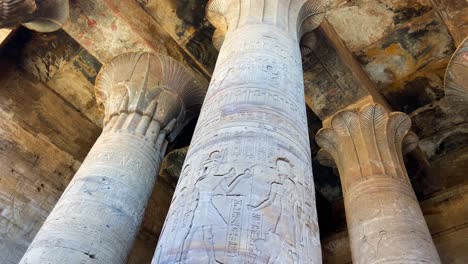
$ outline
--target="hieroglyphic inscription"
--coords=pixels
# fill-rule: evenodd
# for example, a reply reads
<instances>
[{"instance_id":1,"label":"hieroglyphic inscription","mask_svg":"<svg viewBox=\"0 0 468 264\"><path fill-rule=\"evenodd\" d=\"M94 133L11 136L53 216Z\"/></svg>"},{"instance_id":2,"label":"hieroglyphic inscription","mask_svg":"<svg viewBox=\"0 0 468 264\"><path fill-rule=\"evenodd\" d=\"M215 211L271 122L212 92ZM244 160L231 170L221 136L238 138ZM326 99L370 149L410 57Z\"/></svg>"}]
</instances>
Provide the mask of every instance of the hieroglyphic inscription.
<instances>
[{"instance_id":1,"label":"hieroglyphic inscription","mask_svg":"<svg viewBox=\"0 0 468 264\"><path fill-rule=\"evenodd\" d=\"M299 45L296 32L290 32L285 19L275 19L265 23L254 23L240 27L232 26L226 36L184 165L191 171L180 178L164 231L159 240L153 263L296 263L300 264L321 263L321 258L308 133ZM254 8L260 4L240 1L241 10L233 9L237 4L228 5L223 1L216 0L209 3L232 10L231 15L245 15L234 20L241 24L251 23L252 19L266 10ZM287 13L288 8L279 8L283 3L266 0L272 9L278 9L276 14ZM252 12L246 17L246 9ZM291 5L303 5L295 2Z\"/></svg>"},{"instance_id":2,"label":"hieroglyphic inscription","mask_svg":"<svg viewBox=\"0 0 468 264\"><path fill-rule=\"evenodd\" d=\"M36 260L49 261L55 263L60 259L66 263L75 258L75 252L88 252L92 255L99 256L102 261L109 263L124 263L129 252L142 220L146 203L150 196L159 164L156 148L145 142L143 137L123 132L104 132L93 147L80 168L49 216L31 245L23 260L26 264ZM70 245L71 249L59 254L48 254L46 258L41 257L43 252L63 245ZM98 240L102 247L91 247L77 241L85 237L91 244ZM108 254L109 250L114 250L121 254Z\"/></svg>"},{"instance_id":3,"label":"hieroglyphic inscription","mask_svg":"<svg viewBox=\"0 0 468 264\"><path fill-rule=\"evenodd\" d=\"M271 246L277 248L276 253L269 257L273 260L289 262L303 254L307 257L307 251L318 252L319 243L309 243L310 239L318 242L316 216L310 191L306 191L303 179L311 179L311 175L305 175L306 169L300 169L286 158L273 159L270 163L267 149L246 149L240 152L238 148L231 151L224 148L222 144L216 144L213 149L223 149L223 151L213 151L202 159L191 158L190 167L198 161L203 165L195 180L187 181L185 175L178 184L179 195L173 202L169 217L187 215L187 228L183 228L180 221L170 221L164 230L174 238L184 238L181 246L177 246L175 240L160 244L157 253L159 261L188 263L194 258L210 261L215 258L219 261L239 261L247 251L250 263L260 263L267 258L264 251ZM198 242L209 248L201 255L186 250ZM224 241L224 254L216 253L211 244ZM237 170L227 165L232 163L230 156L238 161ZM194 199L180 199L187 192L192 192ZM175 256L170 256L170 248L176 246L178 252ZM245 157L256 161L256 165L251 166ZM203 224L207 219L212 220L209 225ZM260 161L254 157L264 157ZM272 168L269 164L276 164ZM293 155L292 159L297 160Z\"/></svg>"},{"instance_id":4,"label":"hieroglyphic inscription","mask_svg":"<svg viewBox=\"0 0 468 264\"><path fill-rule=\"evenodd\" d=\"M242 222L241 216L243 201L241 200L231 200L231 210L230 214L228 236L226 248L227 248L227 252L230 256L234 256L238 255L239 251L240 241Z\"/></svg>"},{"instance_id":5,"label":"hieroglyphic inscription","mask_svg":"<svg viewBox=\"0 0 468 264\"><path fill-rule=\"evenodd\" d=\"M258 239L262 238L262 216L261 214L256 212L251 215L249 226L250 228L248 235L248 256L247 263L253 263L251 264L257 263L256 261L258 256L257 251L256 243Z\"/></svg>"},{"instance_id":6,"label":"hieroglyphic inscription","mask_svg":"<svg viewBox=\"0 0 468 264\"><path fill-rule=\"evenodd\" d=\"M93 262L122 264L126 262L139 228L142 222L144 210L154 186L159 167L169 141L174 137L193 115L204 94L203 89L193 75L175 60L159 54L141 52L124 54L115 58L102 69L97 80L97 99L106 109L103 132L27 251L21 263L86 263ZM183 223L181 231L198 230L198 226L192 229L193 225L184 225L196 216L190 212L202 210L202 206L190 207L195 203L190 203L186 206L193 211L171 211L170 213ZM173 201L185 200L198 201L198 197L205 197L204 182L195 183L197 192L186 192L182 188ZM212 239L211 227L201 227L207 240ZM184 174L191 169L186 166ZM171 225L170 231L175 231Z\"/></svg>"}]
</instances>

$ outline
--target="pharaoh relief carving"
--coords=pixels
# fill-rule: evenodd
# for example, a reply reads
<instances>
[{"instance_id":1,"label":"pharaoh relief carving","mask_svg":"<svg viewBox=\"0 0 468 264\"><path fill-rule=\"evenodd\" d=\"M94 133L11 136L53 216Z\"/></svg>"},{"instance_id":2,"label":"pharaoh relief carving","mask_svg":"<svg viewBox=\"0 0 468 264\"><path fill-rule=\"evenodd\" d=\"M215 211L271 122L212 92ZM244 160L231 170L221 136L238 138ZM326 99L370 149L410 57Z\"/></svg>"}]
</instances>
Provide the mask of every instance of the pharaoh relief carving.
<instances>
[{"instance_id":1,"label":"pharaoh relief carving","mask_svg":"<svg viewBox=\"0 0 468 264\"><path fill-rule=\"evenodd\" d=\"M97 101L105 108L104 130L87 157L33 241L20 263L88 263L92 260L101 263L125 263L142 220L144 210L151 194L168 141L172 140L201 105L205 91L203 86L194 75L173 59L159 54L142 52L125 54L115 58L101 69L96 82Z\"/></svg>"},{"instance_id":2,"label":"pharaoh relief carving","mask_svg":"<svg viewBox=\"0 0 468 264\"><path fill-rule=\"evenodd\" d=\"M187 155L168 216L153 259L153 263L321 263L321 256L308 132L304 98L300 43L301 38L318 26L323 16L321 1L290 1L286 0L242 1L212 0L207 4L207 17L217 29L214 38L214 44L221 48L217 63Z\"/></svg>"},{"instance_id":3,"label":"pharaoh relief carving","mask_svg":"<svg viewBox=\"0 0 468 264\"><path fill-rule=\"evenodd\" d=\"M69 14L69 4L68 0L0 0L0 28L12 28L22 24L29 29L41 32L50 32L59 30L68 18Z\"/></svg>"},{"instance_id":4,"label":"pharaoh relief carving","mask_svg":"<svg viewBox=\"0 0 468 264\"><path fill-rule=\"evenodd\" d=\"M339 171L344 195L346 215L351 244L353 263L381 263L387 261L398 263L441 263L405 169L403 158L403 151L409 151L416 146L417 139L414 134L409 132L411 121L407 115L398 112L390 113L383 106L372 104L358 109L341 111L327 121L325 127L319 131L316 137L317 142L322 148L319 156L324 165L336 166Z\"/></svg>"},{"instance_id":5,"label":"pharaoh relief carving","mask_svg":"<svg viewBox=\"0 0 468 264\"><path fill-rule=\"evenodd\" d=\"M468 36L460 45L452 57L447 69L445 77L445 92L447 99L450 103L453 108L461 113L468 114Z\"/></svg>"}]
</instances>

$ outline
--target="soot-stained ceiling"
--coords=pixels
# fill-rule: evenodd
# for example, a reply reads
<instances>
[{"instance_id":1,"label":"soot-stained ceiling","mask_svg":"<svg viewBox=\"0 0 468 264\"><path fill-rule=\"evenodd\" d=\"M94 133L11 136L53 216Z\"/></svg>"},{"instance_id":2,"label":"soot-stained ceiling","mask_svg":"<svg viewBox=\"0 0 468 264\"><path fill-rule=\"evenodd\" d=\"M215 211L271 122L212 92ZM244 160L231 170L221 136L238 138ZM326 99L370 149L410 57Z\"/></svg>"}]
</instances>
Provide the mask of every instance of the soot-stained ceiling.
<instances>
[{"instance_id":1,"label":"soot-stained ceiling","mask_svg":"<svg viewBox=\"0 0 468 264\"><path fill-rule=\"evenodd\" d=\"M325 23L330 28L321 27L317 33L319 38L316 51L304 59L305 90L315 178L321 216L332 213L334 204L339 204L342 198L340 182L336 172L319 164L315 159L318 149L313 137L321 126L322 119L366 96L370 85L394 111L401 111L410 115L413 122L413 131L420 137L422 154L428 158L430 169L422 168L420 159L409 156L407 166L415 189L420 198L427 196L438 190L451 187L463 181L463 173L468 170L468 126L466 117L452 110L444 95L443 84L445 70L452 54L463 35L467 34L467 18L459 13L468 11L468 3L463 1L437 0L350 1L330 0ZM77 111L97 126L102 126L102 115L95 102L93 84L100 66L112 56L135 48L162 52L170 55L183 62L208 80L215 66L218 53L211 41L214 29L204 17L206 1L186 0L137 0L138 4L122 2L112 5L97 1L71 1L71 18L62 31L42 35L22 28L11 33L24 43L17 47L20 67L61 97ZM180 150L189 144L194 125L192 124L170 148L177 151L177 159L167 161L168 167L181 166ZM145 220L144 226L149 233L158 231L159 225ZM138 23L132 21L138 13ZM128 7L129 13L121 14ZM342 41L343 46L335 44Z\"/></svg>"}]
</instances>

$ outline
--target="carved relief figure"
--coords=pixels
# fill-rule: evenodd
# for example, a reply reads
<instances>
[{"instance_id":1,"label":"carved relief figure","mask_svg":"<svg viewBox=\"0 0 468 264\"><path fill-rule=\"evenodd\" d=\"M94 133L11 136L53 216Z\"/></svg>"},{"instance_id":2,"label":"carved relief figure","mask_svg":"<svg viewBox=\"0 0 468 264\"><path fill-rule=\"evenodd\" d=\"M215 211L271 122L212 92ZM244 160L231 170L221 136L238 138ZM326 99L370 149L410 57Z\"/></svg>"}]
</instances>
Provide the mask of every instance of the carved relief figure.
<instances>
[{"instance_id":1,"label":"carved relief figure","mask_svg":"<svg viewBox=\"0 0 468 264\"><path fill-rule=\"evenodd\" d=\"M297 219L300 215L301 208L300 199L298 199L298 194L299 192L295 180L295 176L293 172L293 167L287 159L281 158L276 161L277 178L270 183L270 190L266 199L255 205L248 205L255 211L259 211L271 206L277 220L275 226L272 227L273 236L277 235L281 238L293 249L297 247L297 234L296 223Z\"/></svg>"},{"instance_id":2,"label":"carved relief figure","mask_svg":"<svg viewBox=\"0 0 468 264\"><path fill-rule=\"evenodd\" d=\"M196 236L198 241L204 241L202 246L206 251L206 263L216 263L216 258L214 249L213 230L220 227L224 227L229 224L227 220L213 202L213 196L228 194L234 189L242 178L253 176L248 169L241 174L236 176L235 169L231 168L227 171L222 171L221 163L223 158L220 151L215 151L210 154L208 158L204 163L203 170L200 177L196 181L193 186L193 194L196 195L195 203L193 206L193 213L189 222L189 226L185 233L184 241L177 255L177 262L184 263L188 257L186 248L191 246L192 241ZM220 178L219 183L213 186L213 177ZM212 220L209 226L203 224L206 219ZM226 179L230 182L226 184Z\"/></svg>"},{"instance_id":3,"label":"carved relief figure","mask_svg":"<svg viewBox=\"0 0 468 264\"><path fill-rule=\"evenodd\" d=\"M166 229L159 242L170 246L163 256L158 251L152 263L173 263L174 258L187 263L287 263L322 263L319 243L302 242L306 227L313 225L309 217L316 217L313 187L306 194L304 186L313 186L313 177L303 177L303 169L311 170L310 149L303 86L300 51L300 38L318 26L323 15L321 1L288 1L284 0L242 1L210 0L207 5L207 17L221 33L226 33L217 61L211 84L192 139L185 163L193 166L194 172L190 174L191 184L186 191L190 194L186 201L193 210L190 226L184 233L185 239L174 238L174 234ZM304 205L307 201L313 206L306 213ZM318 236L318 229L308 229L314 237ZM174 216L169 216L167 221L175 222ZM181 205L178 201L173 206Z\"/></svg>"}]
</instances>

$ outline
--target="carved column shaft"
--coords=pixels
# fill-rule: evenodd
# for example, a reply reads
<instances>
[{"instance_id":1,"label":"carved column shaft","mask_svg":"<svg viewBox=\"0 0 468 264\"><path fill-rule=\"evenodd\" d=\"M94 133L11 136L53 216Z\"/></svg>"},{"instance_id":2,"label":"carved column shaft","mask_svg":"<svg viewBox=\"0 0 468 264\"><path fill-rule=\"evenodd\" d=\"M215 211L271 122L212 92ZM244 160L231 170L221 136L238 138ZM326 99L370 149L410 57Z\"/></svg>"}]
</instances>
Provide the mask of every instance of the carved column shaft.
<instances>
[{"instance_id":1,"label":"carved column shaft","mask_svg":"<svg viewBox=\"0 0 468 264\"><path fill-rule=\"evenodd\" d=\"M198 85L186 70L169 58L149 53L136 53L119 56L102 69L97 81L98 98L104 105L106 110L104 130L28 249L20 263L125 263L141 223L145 207L152 192L158 170L167 146L168 140L186 120L189 109L195 102L201 103L202 95ZM189 95L194 95L191 104L186 100Z\"/></svg>"},{"instance_id":2,"label":"carved column shaft","mask_svg":"<svg viewBox=\"0 0 468 264\"><path fill-rule=\"evenodd\" d=\"M334 161L339 170L344 196L346 215L353 259L353 263L441 263L417 200L406 172L403 160L403 147L415 144L403 144L405 137L414 143L414 134L408 134L411 124L410 118L402 113L388 113L381 105L370 105L359 110L345 110L336 114L328 126L317 133L317 143L324 149L318 154L322 160L327 160L327 154Z\"/></svg>"},{"instance_id":3,"label":"carved column shaft","mask_svg":"<svg viewBox=\"0 0 468 264\"><path fill-rule=\"evenodd\" d=\"M321 263L321 254L318 230L306 113L300 48L297 28L307 19L304 1L270 0L262 1L214 1L209 2L207 9L208 17L218 30L215 36L224 39L212 79L184 165L174 198L152 263Z\"/></svg>"}]
</instances>

